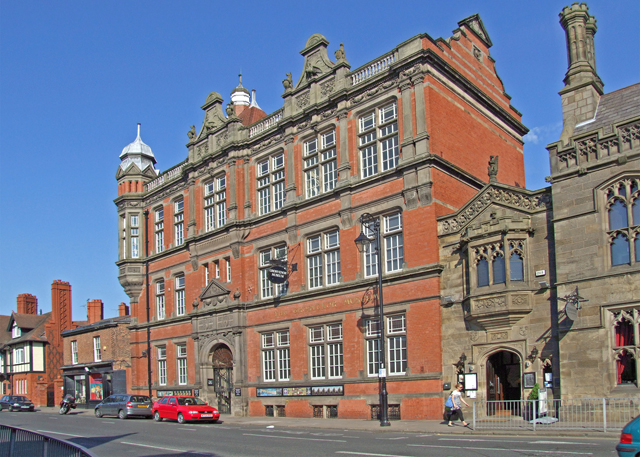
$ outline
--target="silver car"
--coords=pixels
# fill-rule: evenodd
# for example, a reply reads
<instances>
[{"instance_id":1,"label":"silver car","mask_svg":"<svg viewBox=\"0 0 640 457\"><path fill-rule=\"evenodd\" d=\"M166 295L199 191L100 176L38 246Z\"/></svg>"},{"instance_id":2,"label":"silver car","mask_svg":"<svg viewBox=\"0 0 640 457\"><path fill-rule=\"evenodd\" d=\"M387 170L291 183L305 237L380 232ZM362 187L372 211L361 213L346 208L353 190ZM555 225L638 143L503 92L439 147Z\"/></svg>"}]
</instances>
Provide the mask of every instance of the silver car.
<instances>
[{"instance_id":1,"label":"silver car","mask_svg":"<svg viewBox=\"0 0 640 457\"><path fill-rule=\"evenodd\" d=\"M152 402L148 396L127 394L116 394L106 398L95 407L95 416L99 418L105 415L117 416L121 419L126 419L131 416L140 416L150 418L152 417Z\"/></svg>"}]
</instances>

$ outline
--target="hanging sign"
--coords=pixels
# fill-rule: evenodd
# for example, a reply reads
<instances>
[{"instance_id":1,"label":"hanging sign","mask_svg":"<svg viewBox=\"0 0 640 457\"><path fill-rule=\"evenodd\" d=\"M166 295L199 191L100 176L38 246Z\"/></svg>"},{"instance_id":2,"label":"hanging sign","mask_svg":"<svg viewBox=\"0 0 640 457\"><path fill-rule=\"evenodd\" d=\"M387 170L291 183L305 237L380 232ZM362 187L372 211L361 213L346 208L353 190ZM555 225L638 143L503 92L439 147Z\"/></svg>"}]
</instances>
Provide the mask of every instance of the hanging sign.
<instances>
[{"instance_id":1,"label":"hanging sign","mask_svg":"<svg viewBox=\"0 0 640 457\"><path fill-rule=\"evenodd\" d=\"M287 270L285 266L277 265L272 265L269 269L267 273L267 278L273 283L278 284L282 284L286 282L287 278Z\"/></svg>"}]
</instances>

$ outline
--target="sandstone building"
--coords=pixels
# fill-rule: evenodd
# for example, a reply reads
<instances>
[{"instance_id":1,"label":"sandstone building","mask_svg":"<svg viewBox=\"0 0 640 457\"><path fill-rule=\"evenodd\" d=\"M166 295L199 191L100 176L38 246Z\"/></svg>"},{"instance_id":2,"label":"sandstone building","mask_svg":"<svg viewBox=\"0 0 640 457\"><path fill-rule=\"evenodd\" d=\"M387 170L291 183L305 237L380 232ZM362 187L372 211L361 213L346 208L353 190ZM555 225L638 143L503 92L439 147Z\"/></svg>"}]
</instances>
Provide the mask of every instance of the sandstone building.
<instances>
[{"instance_id":1,"label":"sandstone building","mask_svg":"<svg viewBox=\"0 0 640 457\"><path fill-rule=\"evenodd\" d=\"M569 66L560 95L564 123L560 140L547 146L551 165L550 188L530 192L507 184L498 176L458 210L438 219L440 260L444 266L442 284L443 360L444 380L453 382L471 372L477 374L478 400L525 400L533 381L547 389L548 398L590 398L638 396L640 264L640 83L606 94L596 71L594 38L597 23L585 4L574 4L560 12L560 22L565 31Z\"/></svg>"},{"instance_id":2,"label":"sandstone building","mask_svg":"<svg viewBox=\"0 0 640 457\"><path fill-rule=\"evenodd\" d=\"M492 156L500 156L500 171L491 175L503 188L522 190L524 183L522 136L527 132L509 98L489 53L492 42L478 14L462 20L449 39L418 35L353 70L342 43L330 59L328 41L320 34L311 36L302 50L301 71L295 82L290 72L284 80L283 107L266 116L240 81L225 108L221 95L213 91L203 104L204 118L200 128L191 127L185 160L160 173L155 169L156 157L140 136L123 150L118 171L119 279L131 302L132 390L159 396L173 392L198 394L225 412L237 415L374 418L379 409L379 374L386 372L391 418L434 419L442 415L442 382L450 367L443 367L442 332L451 333L441 318L441 275L444 268L438 248L438 218L459 209L485 189L489 178L485 166ZM361 232L363 214L380 225L380 253L372 244L361 255L354 242ZM384 322L380 321L376 278L380 272L384 286ZM381 337L386 345L386 367L381 367ZM377 271L377 255L382 255L382 272ZM531 210L531 217L537 217L542 203ZM532 196L544 202L545 190ZM526 220L518 222L526 237Z\"/></svg>"}]
</instances>

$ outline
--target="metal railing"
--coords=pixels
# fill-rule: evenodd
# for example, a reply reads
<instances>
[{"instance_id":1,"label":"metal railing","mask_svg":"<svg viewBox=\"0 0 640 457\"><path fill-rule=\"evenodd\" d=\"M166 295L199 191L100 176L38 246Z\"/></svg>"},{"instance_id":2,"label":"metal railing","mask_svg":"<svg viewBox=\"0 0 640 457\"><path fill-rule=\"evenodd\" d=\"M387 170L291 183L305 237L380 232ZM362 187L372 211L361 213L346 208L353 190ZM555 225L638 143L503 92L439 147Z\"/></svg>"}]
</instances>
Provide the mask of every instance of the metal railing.
<instances>
[{"instance_id":1,"label":"metal railing","mask_svg":"<svg viewBox=\"0 0 640 457\"><path fill-rule=\"evenodd\" d=\"M539 430L576 430L609 432L621 430L629 421L640 414L640 397L632 398L595 398L573 399L525 400L493 401L476 401L473 405L473 415L472 424L474 429L502 429Z\"/></svg>"},{"instance_id":2,"label":"metal railing","mask_svg":"<svg viewBox=\"0 0 640 457\"><path fill-rule=\"evenodd\" d=\"M0 457L12 457L25 456L36 457L40 456L45 457L95 457L95 455L80 446L61 440L23 429L4 425L0 425Z\"/></svg>"}]
</instances>

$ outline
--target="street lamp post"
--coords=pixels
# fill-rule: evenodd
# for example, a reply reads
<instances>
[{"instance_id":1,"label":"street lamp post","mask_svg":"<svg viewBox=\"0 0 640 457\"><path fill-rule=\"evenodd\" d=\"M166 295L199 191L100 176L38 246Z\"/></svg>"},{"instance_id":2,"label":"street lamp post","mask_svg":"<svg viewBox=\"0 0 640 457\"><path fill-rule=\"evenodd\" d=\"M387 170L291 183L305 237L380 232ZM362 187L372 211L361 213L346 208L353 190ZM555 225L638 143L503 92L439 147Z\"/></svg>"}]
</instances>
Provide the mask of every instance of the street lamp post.
<instances>
[{"instance_id":1,"label":"street lamp post","mask_svg":"<svg viewBox=\"0 0 640 457\"><path fill-rule=\"evenodd\" d=\"M380 219L368 213L363 213L360 218L360 221L362 229L360 235L356 238L355 242L358 249L361 253L366 251L368 246L375 241L375 251L377 259L378 302L379 306L380 348L380 362L378 375L380 382L380 426L391 426L388 417L388 403L386 383L385 328L383 305L382 270L381 242L380 229ZM365 226L367 231L373 234L374 238L371 238L364 233Z\"/></svg>"}]
</instances>

